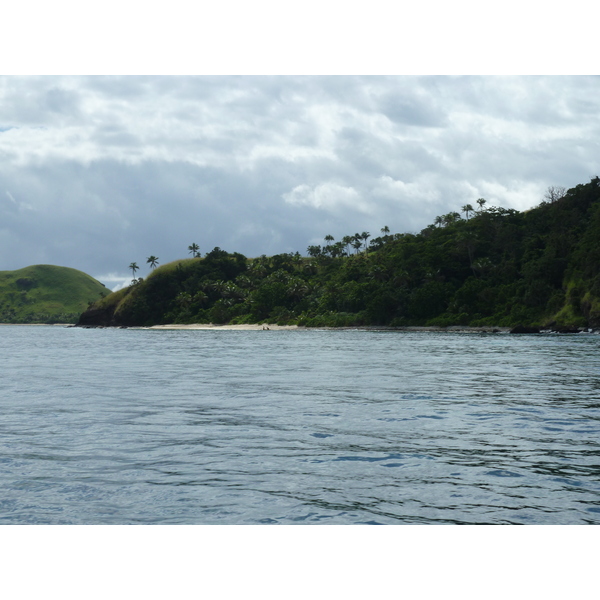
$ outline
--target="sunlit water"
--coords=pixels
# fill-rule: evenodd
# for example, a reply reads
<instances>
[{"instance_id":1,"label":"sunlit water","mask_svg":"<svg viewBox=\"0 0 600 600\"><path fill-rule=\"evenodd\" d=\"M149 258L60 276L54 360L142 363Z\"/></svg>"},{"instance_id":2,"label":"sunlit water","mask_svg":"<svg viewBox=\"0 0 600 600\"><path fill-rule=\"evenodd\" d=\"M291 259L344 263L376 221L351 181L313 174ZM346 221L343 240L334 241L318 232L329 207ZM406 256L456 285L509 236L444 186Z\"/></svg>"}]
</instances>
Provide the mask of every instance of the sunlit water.
<instances>
[{"instance_id":1,"label":"sunlit water","mask_svg":"<svg viewBox=\"0 0 600 600\"><path fill-rule=\"evenodd\" d=\"M413 333L386 331L268 331L96 329L4 326L0 328L0 524L78 524L557 524L600 523L600 335L511 336L503 334Z\"/></svg>"}]
</instances>

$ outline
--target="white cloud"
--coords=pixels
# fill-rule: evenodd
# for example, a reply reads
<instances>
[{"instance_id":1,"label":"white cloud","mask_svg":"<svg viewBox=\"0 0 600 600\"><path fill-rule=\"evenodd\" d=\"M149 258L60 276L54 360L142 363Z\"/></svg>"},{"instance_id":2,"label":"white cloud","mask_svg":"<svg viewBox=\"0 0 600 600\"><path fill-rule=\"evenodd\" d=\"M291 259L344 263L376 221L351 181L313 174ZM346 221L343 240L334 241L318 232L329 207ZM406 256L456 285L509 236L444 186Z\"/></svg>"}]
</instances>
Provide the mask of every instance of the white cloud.
<instances>
[{"instance_id":1,"label":"white cloud","mask_svg":"<svg viewBox=\"0 0 600 600\"><path fill-rule=\"evenodd\" d=\"M16 207L20 210L18 211L24 210L31 211L35 210L35 207L25 202L21 202L15 199L13 195L7 190L6 195L9 199L14 205Z\"/></svg>"},{"instance_id":2,"label":"white cloud","mask_svg":"<svg viewBox=\"0 0 600 600\"><path fill-rule=\"evenodd\" d=\"M494 181L484 181L478 182L478 189L480 192L480 197L491 200L489 205L498 205L508 208L513 208L520 211L526 210L540 203L543 199L548 185L518 180L502 183Z\"/></svg>"},{"instance_id":3,"label":"white cloud","mask_svg":"<svg viewBox=\"0 0 600 600\"><path fill-rule=\"evenodd\" d=\"M3 214L0 230L11 231L11 245L0 249L0 271L25 266L22 261L58 263L88 272L118 273L134 260L141 265L151 253L161 257L161 264L187 255L187 246L195 240L205 252L216 246L251 256L305 249L311 239L330 233L336 237L359 229L374 231L387 224L394 232L419 231L436 217L484 196L490 204L525 209L539 203L548 185L574 186L597 174L600 151L600 78L583 77L0 77L0 188L8 191L0 197ZM131 280L124 276L115 285Z\"/></svg>"},{"instance_id":4,"label":"white cloud","mask_svg":"<svg viewBox=\"0 0 600 600\"><path fill-rule=\"evenodd\" d=\"M124 288L130 286L132 279L132 275L124 275L114 272L98 275L91 275L98 281L99 281L112 291L117 291Z\"/></svg>"},{"instance_id":5,"label":"white cloud","mask_svg":"<svg viewBox=\"0 0 600 600\"><path fill-rule=\"evenodd\" d=\"M342 210L349 209L364 213L370 213L371 209L369 205L353 187L345 186L331 182L326 182L313 187L306 184L298 185L288 193L283 194L283 198L287 204L299 206L306 206L335 213Z\"/></svg>"},{"instance_id":6,"label":"white cloud","mask_svg":"<svg viewBox=\"0 0 600 600\"><path fill-rule=\"evenodd\" d=\"M440 197L439 189L434 185L425 181L405 183L403 180L396 180L387 175L383 175L378 180L373 189L373 194L385 198L397 200L403 203L407 202L411 203L426 202L430 203L439 201Z\"/></svg>"}]
</instances>

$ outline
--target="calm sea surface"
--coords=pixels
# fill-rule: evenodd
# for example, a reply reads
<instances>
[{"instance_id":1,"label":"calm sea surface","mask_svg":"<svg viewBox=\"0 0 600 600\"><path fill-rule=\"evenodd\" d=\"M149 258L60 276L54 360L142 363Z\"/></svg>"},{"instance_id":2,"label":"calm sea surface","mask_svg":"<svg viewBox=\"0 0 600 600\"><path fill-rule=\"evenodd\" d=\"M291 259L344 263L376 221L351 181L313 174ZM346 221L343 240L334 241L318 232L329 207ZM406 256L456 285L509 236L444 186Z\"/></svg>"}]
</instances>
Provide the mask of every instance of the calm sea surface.
<instances>
[{"instance_id":1,"label":"calm sea surface","mask_svg":"<svg viewBox=\"0 0 600 600\"><path fill-rule=\"evenodd\" d=\"M506 334L413 333L386 331L269 331L90 329L55 327L1 326L0 331L0 524L600 524L600 335L511 336Z\"/></svg>"}]
</instances>

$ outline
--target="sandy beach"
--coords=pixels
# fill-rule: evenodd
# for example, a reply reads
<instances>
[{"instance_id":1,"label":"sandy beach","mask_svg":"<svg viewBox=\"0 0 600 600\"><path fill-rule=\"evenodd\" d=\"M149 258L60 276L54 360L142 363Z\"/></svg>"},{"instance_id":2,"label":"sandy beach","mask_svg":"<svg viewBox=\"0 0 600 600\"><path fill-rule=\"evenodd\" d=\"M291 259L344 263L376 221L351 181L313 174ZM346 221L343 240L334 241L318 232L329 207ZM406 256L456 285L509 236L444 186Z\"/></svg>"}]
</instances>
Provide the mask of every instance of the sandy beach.
<instances>
[{"instance_id":1,"label":"sandy beach","mask_svg":"<svg viewBox=\"0 0 600 600\"><path fill-rule=\"evenodd\" d=\"M341 330L345 329L358 330L384 330L414 332L456 332L507 333L511 329L507 327L475 327L461 326L439 327L412 326L400 327L372 326L358 326L356 327L341 327L337 328L321 327L315 329L326 329ZM296 325L258 324L226 325L208 324L167 324L165 325L157 325L145 328L144 329L198 330L284 330L307 329Z\"/></svg>"},{"instance_id":2,"label":"sandy beach","mask_svg":"<svg viewBox=\"0 0 600 600\"><path fill-rule=\"evenodd\" d=\"M166 325L157 325L146 328L149 329L190 329L194 330L199 329L238 330L285 330L298 329L298 325L282 326L275 324L252 324L230 325L204 324L168 324Z\"/></svg>"}]
</instances>

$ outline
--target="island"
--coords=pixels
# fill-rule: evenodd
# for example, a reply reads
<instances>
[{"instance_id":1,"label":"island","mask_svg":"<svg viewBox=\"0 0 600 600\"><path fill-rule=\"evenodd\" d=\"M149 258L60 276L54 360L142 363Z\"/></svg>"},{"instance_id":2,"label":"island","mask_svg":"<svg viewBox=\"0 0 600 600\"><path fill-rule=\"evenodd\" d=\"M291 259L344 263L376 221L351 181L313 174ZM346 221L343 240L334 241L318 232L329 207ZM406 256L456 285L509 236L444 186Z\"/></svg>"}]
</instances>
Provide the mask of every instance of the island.
<instances>
[{"instance_id":1,"label":"island","mask_svg":"<svg viewBox=\"0 0 600 600\"><path fill-rule=\"evenodd\" d=\"M201 257L194 243L192 257L156 266L146 278L133 279L132 285L95 301L79 316L79 326L144 326L203 323L238 325L273 323L281 326L328 327L384 326L389 327L522 327L524 332L550 328L559 331L575 331L600 327L600 178L596 177L569 190L549 188L552 193L537 207L522 212L489 205L485 199L478 199L476 208L466 203L461 210L437 217L434 222L418 233L392 233L384 226L376 237L367 232L350 234L337 241L330 235L325 236L323 245L309 246L304 257L298 252L251 258L216 248Z\"/></svg>"}]
</instances>

